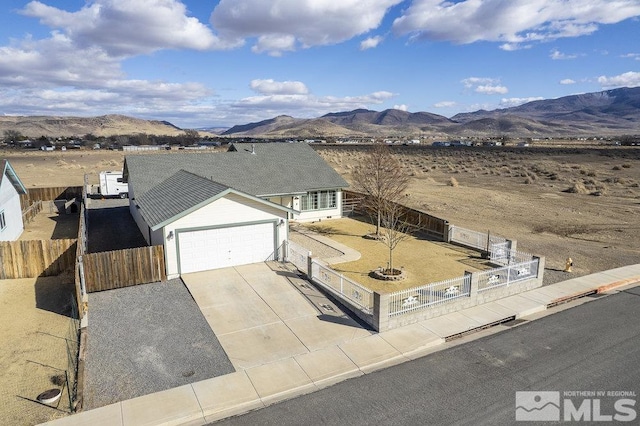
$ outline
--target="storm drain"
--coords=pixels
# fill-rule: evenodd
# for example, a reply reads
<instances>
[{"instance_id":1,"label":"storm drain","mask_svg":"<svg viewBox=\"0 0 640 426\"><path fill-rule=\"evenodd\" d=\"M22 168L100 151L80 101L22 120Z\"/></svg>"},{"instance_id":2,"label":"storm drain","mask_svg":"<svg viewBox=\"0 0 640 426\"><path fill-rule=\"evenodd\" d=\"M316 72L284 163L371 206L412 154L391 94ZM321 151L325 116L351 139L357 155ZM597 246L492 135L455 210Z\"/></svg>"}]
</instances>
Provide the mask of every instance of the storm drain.
<instances>
[{"instance_id":1,"label":"storm drain","mask_svg":"<svg viewBox=\"0 0 640 426\"><path fill-rule=\"evenodd\" d=\"M573 301L587 296L592 297L598 294L598 290L592 290L587 292L583 293L576 294L568 297L556 300L548 304L547 303L547 308L549 308L553 307ZM598 297L600 296L596 296L594 297Z\"/></svg>"},{"instance_id":2,"label":"storm drain","mask_svg":"<svg viewBox=\"0 0 640 426\"><path fill-rule=\"evenodd\" d=\"M509 322L516 321L515 316L511 316L494 322L477 327L470 329L460 333L454 334L450 336L445 337L445 342L453 340L475 333L495 326Z\"/></svg>"}]
</instances>

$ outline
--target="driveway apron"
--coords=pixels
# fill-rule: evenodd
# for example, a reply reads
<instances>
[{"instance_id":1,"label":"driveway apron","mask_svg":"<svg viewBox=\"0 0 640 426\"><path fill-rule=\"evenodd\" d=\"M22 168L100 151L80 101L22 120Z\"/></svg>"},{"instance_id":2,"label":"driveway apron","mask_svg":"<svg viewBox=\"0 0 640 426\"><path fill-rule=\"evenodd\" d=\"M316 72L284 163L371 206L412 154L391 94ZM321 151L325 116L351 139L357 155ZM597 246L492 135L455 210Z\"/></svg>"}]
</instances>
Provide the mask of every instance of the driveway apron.
<instances>
[{"instance_id":1,"label":"driveway apron","mask_svg":"<svg viewBox=\"0 0 640 426\"><path fill-rule=\"evenodd\" d=\"M298 288L309 288L307 283L278 263L259 263L182 275L182 278L237 371L247 369L319 350L371 335L370 331L366 330L325 298L307 297ZM331 305L334 315L326 315L327 304Z\"/></svg>"}]
</instances>

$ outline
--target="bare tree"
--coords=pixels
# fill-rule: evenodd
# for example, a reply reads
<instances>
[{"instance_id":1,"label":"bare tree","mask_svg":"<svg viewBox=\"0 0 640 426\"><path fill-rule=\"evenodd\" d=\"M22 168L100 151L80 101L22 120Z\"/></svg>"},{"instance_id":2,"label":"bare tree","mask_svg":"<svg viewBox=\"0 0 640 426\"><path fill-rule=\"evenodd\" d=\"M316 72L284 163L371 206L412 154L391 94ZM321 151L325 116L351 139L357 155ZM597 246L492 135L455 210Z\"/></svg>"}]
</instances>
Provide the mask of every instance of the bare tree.
<instances>
[{"instance_id":1,"label":"bare tree","mask_svg":"<svg viewBox=\"0 0 640 426\"><path fill-rule=\"evenodd\" d=\"M355 190L364 194L363 206L372 216L376 225L376 236L379 238L383 213L387 204L398 202L406 193L410 178L400 162L386 145L376 145L364 160L355 168L352 176Z\"/></svg>"},{"instance_id":2,"label":"bare tree","mask_svg":"<svg viewBox=\"0 0 640 426\"><path fill-rule=\"evenodd\" d=\"M382 234L380 239L388 248L388 267L383 273L393 275L397 272L394 267L393 256L393 252L400 243L410 237L410 233L418 228L418 225L412 224L408 221L407 209L400 204L393 202L386 202L383 206L381 213Z\"/></svg>"}]
</instances>

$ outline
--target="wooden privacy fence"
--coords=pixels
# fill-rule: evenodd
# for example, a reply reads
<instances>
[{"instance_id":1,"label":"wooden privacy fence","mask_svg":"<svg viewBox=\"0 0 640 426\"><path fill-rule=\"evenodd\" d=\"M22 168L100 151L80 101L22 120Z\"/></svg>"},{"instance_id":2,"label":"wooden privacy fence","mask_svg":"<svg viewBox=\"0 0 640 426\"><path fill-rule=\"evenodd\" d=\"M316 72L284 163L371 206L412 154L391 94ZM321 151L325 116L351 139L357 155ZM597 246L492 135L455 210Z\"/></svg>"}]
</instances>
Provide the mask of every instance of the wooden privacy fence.
<instances>
[{"instance_id":1,"label":"wooden privacy fence","mask_svg":"<svg viewBox=\"0 0 640 426\"><path fill-rule=\"evenodd\" d=\"M86 289L88 293L113 289L166 280L163 245L137 248L86 254L82 256L81 262L85 280Z\"/></svg>"},{"instance_id":2,"label":"wooden privacy fence","mask_svg":"<svg viewBox=\"0 0 640 426\"><path fill-rule=\"evenodd\" d=\"M22 215L24 225L25 224L31 222L37 215L42 209L42 201L39 200L32 203L27 209L23 210Z\"/></svg>"},{"instance_id":3,"label":"wooden privacy fence","mask_svg":"<svg viewBox=\"0 0 640 426\"><path fill-rule=\"evenodd\" d=\"M52 201L58 199L70 200L74 198L81 200L83 188L81 185L76 187L58 187L36 188L27 188L27 194L20 195L21 205L23 210L27 208L31 204L36 201Z\"/></svg>"},{"instance_id":4,"label":"wooden privacy fence","mask_svg":"<svg viewBox=\"0 0 640 426\"><path fill-rule=\"evenodd\" d=\"M418 231L422 231L443 241L447 241L449 223L445 220L431 215L427 213L401 205L402 209L402 214L407 222L415 226ZM350 206L349 208L362 214L367 214L363 210L361 204L366 195L359 193L345 190L343 193L343 204Z\"/></svg>"},{"instance_id":5,"label":"wooden privacy fence","mask_svg":"<svg viewBox=\"0 0 640 426\"><path fill-rule=\"evenodd\" d=\"M4 242L0 242L0 279L33 278L43 276L55 276L68 270L72 270L75 263L76 239L60 239L56 240L31 240Z\"/></svg>"}]
</instances>

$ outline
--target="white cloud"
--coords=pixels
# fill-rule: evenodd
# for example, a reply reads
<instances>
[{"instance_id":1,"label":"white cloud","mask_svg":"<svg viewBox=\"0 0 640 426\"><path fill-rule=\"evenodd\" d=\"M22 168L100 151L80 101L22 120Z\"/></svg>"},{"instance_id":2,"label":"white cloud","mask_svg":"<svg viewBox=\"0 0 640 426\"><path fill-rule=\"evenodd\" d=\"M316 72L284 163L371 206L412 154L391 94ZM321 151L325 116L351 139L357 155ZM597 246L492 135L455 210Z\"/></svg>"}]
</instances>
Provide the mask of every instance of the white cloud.
<instances>
[{"instance_id":1,"label":"white cloud","mask_svg":"<svg viewBox=\"0 0 640 426\"><path fill-rule=\"evenodd\" d=\"M560 82L560 84L565 85L571 85L576 83L576 81L571 79L562 79Z\"/></svg>"},{"instance_id":2,"label":"white cloud","mask_svg":"<svg viewBox=\"0 0 640 426\"><path fill-rule=\"evenodd\" d=\"M494 94L504 94L508 93L508 88L504 86L496 85L479 85L474 89L477 93L493 95Z\"/></svg>"},{"instance_id":3,"label":"white cloud","mask_svg":"<svg viewBox=\"0 0 640 426\"><path fill-rule=\"evenodd\" d=\"M435 108L449 108L454 107L458 104L456 102L452 101L442 101L435 104L434 105Z\"/></svg>"},{"instance_id":4,"label":"white cloud","mask_svg":"<svg viewBox=\"0 0 640 426\"><path fill-rule=\"evenodd\" d=\"M278 82L271 79L257 79L251 81L250 88L258 93L265 95L304 95L309 93L308 89L304 83L297 81L288 81Z\"/></svg>"},{"instance_id":5,"label":"white cloud","mask_svg":"<svg viewBox=\"0 0 640 426\"><path fill-rule=\"evenodd\" d=\"M278 56L284 51L339 43L378 28L389 8L402 2L403 0L268 0L221 0L211 15L210 22L224 39L234 40L257 39L252 49L255 52L266 52Z\"/></svg>"},{"instance_id":6,"label":"white cloud","mask_svg":"<svg viewBox=\"0 0 640 426\"><path fill-rule=\"evenodd\" d=\"M163 49L187 49L202 50L231 48L239 46L243 41L236 39L222 40L213 33L211 29L202 23L196 18L187 16L187 11L184 4L176 0L93 0L85 4L79 11L70 12L35 1L30 2L19 12L23 15L39 19L42 24L66 35L74 45L82 49L98 46L111 56L126 56L152 52Z\"/></svg>"},{"instance_id":7,"label":"white cloud","mask_svg":"<svg viewBox=\"0 0 640 426\"><path fill-rule=\"evenodd\" d=\"M258 42L250 49L255 53L261 53L266 52L271 56L277 57L281 56L284 51L292 51L296 50L296 40L294 36L290 35L279 35L266 35L258 37Z\"/></svg>"},{"instance_id":8,"label":"white cloud","mask_svg":"<svg viewBox=\"0 0 640 426\"><path fill-rule=\"evenodd\" d=\"M535 97L519 98L513 97L515 98L505 98L501 99L500 103L500 107L502 108L506 108L518 106L526 103L538 100L541 100L545 98L539 97Z\"/></svg>"},{"instance_id":9,"label":"white cloud","mask_svg":"<svg viewBox=\"0 0 640 426\"><path fill-rule=\"evenodd\" d=\"M635 87L640 86L640 72L634 72L630 71L619 75L610 77L604 76L600 76L597 80L600 85L605 89L620 87Z\"/></svg>"},{"instance_id":10,"label":"white cloud","mask_svg":"<svg viewBox=\"0 0 640 426\"><path fill-rule=\"evenodd\" d=\"M401 105L394 105L393 108L394 109L402 111L406 111L405 112L409 110L408 106L404 104L399 104Z\"/></svg>"},{"instance_id":11,"label":"white cloud","mask_svg":"<svg viewBox=\"0 0 640 426\"><path fill-rule=\"evenodd\" d=\"M254 110L254 113L264 118L269 118L276 114L286 114L298 117L313 117L333 111L366 108L372 105L378 105L395 96L392 92L381 91L365 95L352 97L318 96L311 94L271 94L247 97L230 103L230 107L239 110Z\"/></svg>"},{"instance_id":12,"label":"white cloud","mask_svg":"<svg viewBox=\"0 0 640 426\"><path fill-rule=\"evenodd\" d=\"M384 37L382 36L373 36L375 37L370 37L364 40L360 43L360 50L365 50L377 47L384 39Z\"/></svg>"},{"instance_id":13,"label":"white cloud","mask_svg":"<svg viewBox=\"0 0 640 426\"><path fill-rule=\"evenodd\" d=\"M578 57L578 55L576 54L567 54L563 53L556 49L553 49L550 54L550 58L553 60L563 60L574 59Z\"/></svg>"},{"instance_id":14,"label":"white cloud","mask_svg":"<svg viewBox=\"0 0 640 426\"><path fill-rule=\"evenodd\" d=\"M622 58L627 58L631 59L640 60L640 53L629 53L627 54L621 55Z\"/></svg>"},{"instance_id":15,"label":"white cloud","mask_svg":"<svg viewBox=\"0 0 640 426\"><path fill-rule=\"evenodd\" d=\"M481 41L500 42L503 50L514 50L521 46L528 46L532 43L588 35L598 30L599 25L616 23L631 18L640 16L640 3L636 0L468 0L461 1L414 0L401 16L394 21L393 28L396 34L439 41L449 41L460 44L465 44Z\"/></svg>"},{"instance_id":16,"label":"white cloud","mask_svg":"<svg viewBox=\"0 0 640 426\"><path fill-rule=\"evenodd\" d=\"M470 77L460 81L464 84L465 88L471 88L478 85L483 84L489 84L495 82L496 80L491 78Z\"/></svg>"},{"instance_id":17,"label":"white cloud","mask_svg":"<svg viewBox=\"0 0 640 426\"><path fill-rule=\"evenodd\" d=\"M504 94L508 93L508 88L504 86L500 85L499 79L488 78L480 77L471 77L464 79L461 81L466 89L470 89L478 93L491 95L496 94Z\"/></svg>"}]
</instances>

